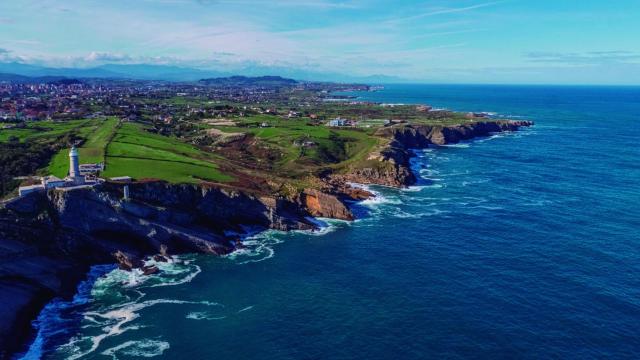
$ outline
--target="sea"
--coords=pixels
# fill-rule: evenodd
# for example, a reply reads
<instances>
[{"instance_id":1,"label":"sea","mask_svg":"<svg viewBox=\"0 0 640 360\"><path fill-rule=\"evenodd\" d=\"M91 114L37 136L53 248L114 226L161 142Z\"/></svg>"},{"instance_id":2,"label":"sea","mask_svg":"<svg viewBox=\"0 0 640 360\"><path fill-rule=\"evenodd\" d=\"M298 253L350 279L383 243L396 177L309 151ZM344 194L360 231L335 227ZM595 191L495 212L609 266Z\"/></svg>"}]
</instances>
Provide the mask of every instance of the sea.
<instances>
[{"instance_id":1,"label":"sea","mask_svg":"<svg viewBox=\"0 0 640 360\"><path fill-rule=\"evenodd\" d=\"M72 301L53 300L34 323L39 333L24 358L29 359L359 359L551 359L640 358L640 87L439 85L385 85L381 91L348 93L361 99L385 103L423 104L460 111L491 112L498 118L535 120L534 127L451 145L417 150L412 165L420 181L406 190L371 186L377 197L351 206L358 219L352 222L319 219L323 229L315 232L263 232L248 237L245 248L228 256L184 255L169 263L159 263L162 273L147 277L118 270L110 265L95 266Z\"/></svg>"}]
</instances>

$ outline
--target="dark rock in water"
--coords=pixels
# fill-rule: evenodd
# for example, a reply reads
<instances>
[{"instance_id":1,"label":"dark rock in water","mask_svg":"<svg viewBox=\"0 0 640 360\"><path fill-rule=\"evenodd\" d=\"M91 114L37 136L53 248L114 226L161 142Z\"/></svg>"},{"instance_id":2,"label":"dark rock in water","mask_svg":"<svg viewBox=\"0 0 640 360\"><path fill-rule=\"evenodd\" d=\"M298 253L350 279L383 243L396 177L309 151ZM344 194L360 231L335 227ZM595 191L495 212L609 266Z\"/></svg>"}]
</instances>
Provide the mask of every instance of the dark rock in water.
<instances>
[{"instance_id":1,"label":"dark rock in water","mask_svg":"<svg viewBox=\"0 0 640 360\"><path fill-rule=\"evenodd\" d=\"M142 267L143 275L150 275L158 273L160 271L158 267L154 265L150 265L152 266L146 266Z\"/></svg>"},{"instance_id":2,"label":"dark rock in water","mask_svg":"<svg viewBox=\"0 0 640 360\"><path fill-rule=\"evenodd\" d=\"M166 259L168 260L172 259L171 255L168 252L168 248L165 244L161 244L160 247L160 255Z\"/></svg>"},{"instance_id":3,"label":"dark rock in water","mask_svg":"<svg viewBox=\"0 0 640 360\"><path fill-rule=\"evenodd\" d=\"M325 194L332 195L341 200L352 201L359 201L369 199L375 195L364 189L352 186L344 181L341 177L335 176L329 171L320 175L324 185L321 189Z\"/></svg>"},{"instance_id":4,"label":"dark rock in water","mask_svg":"<svg viewBox=\"0 0 640 360\"><path fill-rule=\"evenodd\" d=\"M153 256L154 261L159 262L168 262L168 260L165 256L158 254Z\"/></svg>"},{"instance_id":5,"label":"dark rock in water","mask_svg":"<svg viewBox=\"0 0 640 360\"><path fill-rule=\"evenodd\" d=\"M119 250L113 254L113 255L117 262L120 269L123 270L130 271L136 268L141 268L145 265L142 260L134 255L125 253Z\"/></svg>"}]
</instances>

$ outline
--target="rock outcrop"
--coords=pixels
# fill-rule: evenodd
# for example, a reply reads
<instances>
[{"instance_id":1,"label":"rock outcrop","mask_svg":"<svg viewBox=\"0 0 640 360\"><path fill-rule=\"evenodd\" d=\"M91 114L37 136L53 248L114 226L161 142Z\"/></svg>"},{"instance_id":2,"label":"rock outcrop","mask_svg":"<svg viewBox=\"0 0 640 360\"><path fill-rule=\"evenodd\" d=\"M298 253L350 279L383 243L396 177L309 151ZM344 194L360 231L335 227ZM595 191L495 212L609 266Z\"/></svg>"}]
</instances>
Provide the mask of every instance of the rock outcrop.
<instances>
[{"instance_id":1,"label":"rock outcrop","mask_svg":"<svg viewBox=\"0 0 640 360\"><path fill-rule=\"evenodd\" d=\"M465 124L448 126L414 125L407 125L403 124L395 126L385 127L378 130L376 134L380 136L392 138L401 144L405 148L425 148L432 144L441 145L457 143L463 140L467 140L478 137L487 136L496 133L507 131L517 131L520 127L534 125L529 121L511 121L502 120L498 121L482 121Z\"/></svg>"},{"instance_id":2,"label":"rock outcrop","mask_svg":"<svg viewBox=\"0 0 640 360\"><path fill-rule=\"evenodd\" d=\"M148 255L165 261L173 254L192 252L223 254L230 252L239 244L237 237L224 235L228 230L243 233L243 226L284 230L313 229L317 226L307 218L312 215L352 219L351 213L336 196L310 190L299 197L307 202L304 207L297 199L288 199L200 185L173 185L158 181L129 184L131 201L122 200L122 184L106 184L93 188L66 190L52 190L47 193L33 193L15 200L0 207L0 312L0 359L6 358L21 349L32 330L30 324L45 304L55 297L71 297L91 265L116 262L121 269L128 270L139 267L144 274L152 274L160 270L156 267L144 267L143 258Z\"/></svg>"},{"instance_id":3,"label":"rock outcrop","mask_svg":"<svg viewBox=\"0 0 640 360\"><path fill-rule=\"evenodd\" d=\"M399 187L413 184L416 179L410 168L411 149L452 143L501 131L513 131L522 126L530 126L531 122L487 121L447 127L435 126L399 125L381 128L376 135L390 139L388 144L345 174L333 174L317 189L307 189L290 198L253 193L204 185L173 185L158 181L141 182L129 184L131 200L123 201L122 184L108 183L92 188L66 190L51 190L46 193L33 193L0 206L0 316L4 321L0 323L0 359L7 358L24 346L24 341L32 331L30 324L45 304L56 296L71 297L91 265L116 262L121 269L139 268L148 275L159 271L157 267L144 267L142 257L152 255L158 261L166 260L173 254L192 252L227 254L239 245L238 238L227 236L228 231L243 232L245 226L283 230L308 230L316 227L307 217L314 216L353 220L353 214L344 204L344 200L363 200L373 195L368 191L348 186L348 182L394 186Z\"/></svg>"},{"instance_id":4,"label":"rock outcrop","mask_svg":"<svg viewBox=\"0 0 640 360\"><path fill-rule=\"evenodd\" d=\"M324 193L314 189L306 189L301 195L302 202L309 213L315 217L322 217L339 219L344 220L353 220L354 218L350 210L336 196Z\"/></svg>"},{"instance_id":5,"label":"rock outcrop","mask_svg":"<svg viewBox=\"0 0 640 360\"><path fill-rule=\"evenodd\" d=\"M477 137L488 136L492 134L507 131L517 131L520 127L534 125L529 121L508 121L483 121L451 126L440 126L403 124L381 128L375 134L390 140L389 144L369 156L368 160L351 168L344 174L333 176L347 181L368 184L373 184L397 187L404 187L416 183L416 178L410 168L410 159L413 155L411 149L427 148L432 145L440 145L451 144Z\"/></svg>"}]
</instances>

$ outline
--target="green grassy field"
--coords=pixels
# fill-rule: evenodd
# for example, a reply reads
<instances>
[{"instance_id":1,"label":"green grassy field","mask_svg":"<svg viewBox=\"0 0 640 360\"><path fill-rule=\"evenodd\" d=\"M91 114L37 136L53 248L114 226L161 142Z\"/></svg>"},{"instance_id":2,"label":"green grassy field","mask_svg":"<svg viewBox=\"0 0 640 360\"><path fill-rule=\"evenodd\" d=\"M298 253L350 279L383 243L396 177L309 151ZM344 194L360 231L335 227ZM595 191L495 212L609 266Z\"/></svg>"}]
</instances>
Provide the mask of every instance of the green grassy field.
<instances>
[{"instance_id":1,"label":"green grassy field","mask_svg":"<svg viewBox=\"0 0 640 360\"><path fill-rule=\"evenodd\" d=\"M107 159L104 177L129 176L138 179L149 178L160 179L176 183L196 183L202 180L219 182L232 181L232 177L221 172L215 162L216 156L199 150L176 139L150 133L144 130L142 126L138 124L125 123L117 131L113 139L107 146Z\"/></svg>"},{"instance_id":2,"label":"green grassy field","mask_svg":"<svg viewBox=\"0 0 640 360\"><path fill-rule=\"evenodd\" d=\"M118 119L114 118L108 118L102 122L88 138L88 139L79 150L79 154L84 163L98 163L104 161L105 151L108 144L116 129L116 125L118 124Z\"/></svg>"},{"instance_id":3,"label":"green grassy field","mask_svg":"<svg viewBox=\"0 0 640 360\"><path fill-rule=\"evenodd\" d=\"M72 121L58 122L44 121L27 123L26 128L0 129L0 142L5 142L14 137L22 142L41 139L39 138L53 138L75 131L81 134L86 134L92 130L94 122L91 120L70 120Z\"/></svg>"},{"instance_id":4,"label":"green grassy field","mask_svg":"<svg viewBox=\"0 0 640 360\"><path fill-rule=\"evenodd\" d=\"M104 161L105 151L108 142L113 133L118 122L117 118L109 118L102 120L85 120L85 124L77 134L86 140L80 148L79 152L81 163L98 163ZM57 153L51 160L46 170L46 174L51 174L59 177L63 177L67 175L69 166L68 148L64 148Z\"/></svg>"},{"instance_id":5,"label":"green grassy field","mask_svg":"<svg viewBox=\"0 0 640 360\"><path fill-rule=\"evenodd\" d=\"M371 136L369 131L365 129L336 129L321 125L310 125L305 119L283 119L276 116L262 115L248 118L237 121L237 126L213 126L217 129L227 133L246 133L254 136L275 151L283 154L275 163L274 171L295 176L300 173L307 172L313 167L322 166L338 167L359 160L365 156L379 143L379 139ZM312 141L316 146L304 147L298 146L301 141ZM260 127L260 123L267 123L270 127Z\"/></svg>"}]
</instances>

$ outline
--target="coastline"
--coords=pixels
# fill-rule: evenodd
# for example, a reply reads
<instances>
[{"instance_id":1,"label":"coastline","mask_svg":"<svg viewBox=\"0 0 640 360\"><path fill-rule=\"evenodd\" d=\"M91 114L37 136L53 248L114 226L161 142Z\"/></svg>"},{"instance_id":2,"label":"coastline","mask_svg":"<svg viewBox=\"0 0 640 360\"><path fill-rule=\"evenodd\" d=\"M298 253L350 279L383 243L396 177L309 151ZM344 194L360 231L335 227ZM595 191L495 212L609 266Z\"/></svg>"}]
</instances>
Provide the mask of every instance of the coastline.
<instances>
[{"instance_id":1,"label":"coastline","mask_svg":"<svg viewBox=\"0 0 640 360\"><path fill-rule=\"evenodd\" d=\"M31 322L48 302L55 297L69 298L74 295L78 284L85 279L90 265L113 262L112 254L120 252L119 261L121 268L139 268L141 257L196 252L226 254L242 247L241 239L224 237L224 231L241 230L240 224L261 226L265 229L274 229L286 231L316 229L318 225L308 220L309 216L354 220L353 215L346 205L346 201L361 201L371 197L362 192L344 191L350 188L344 186L347 181L358 180L354 182L395 187L406 187L415 183L416 178L410 169L411 148L420 148L457 142L490 134L489 128L501 131L517 131L519 126L531 126L530 122L503 122L504 126L492 127L480 126L475 130L462 127L454 129L403 126L394 129L388 134L392 140L389 146L373 156L371 160L384 165L380 168L373 167L356 170L350 174L333 174L328 182L328 191L306 190L300 193L295 201L199 186L170 185L157 182L139 184L139 189L132 191L133 198L141 198L146 206L126 204L118 200L120 194L117 187L99 190L96 194L89 191L62 194L58 192L51 192L44 198L31 197L28 203L11 204L13 211L21 214L17 217L0 219L7 222L19 223L30 216L47 214L46 222L31 220L42 227L33 235L55 234L55 242L75 245L52 258L70 263L69 269L56 273L60 282L65 284L59 290L46 293L34 292L32 298L38 302L20 308L24 315L15 320L16 328L24 328L10 340L21 345L9 351L24 350L27 341L33 339ZM163 241L152 241L139 248L129 248L122 252L123 244L113 240L113 234L102 234L107 237L97 244L90 231L93 219L85 217L81 226L74 225L71 221L91 213L83 204L100 205L101 212L110 211L109 215L120 216L128 226L140 225L140 220L148 221L150 216L157 222L166 221L175 226L168 230L166 224L154 224L153 231L164 230L170 235L165 240L177 235L184 237L179 246L171 246L168 252L162 248ZM185 229L190 222L184 219L188 212L183 203L172 202L184 195L192 201L199 194L215 194L207 200L216 199L225 206L221 209L211 209L210 219L224 218L229 228L223 229L219 226L215 229L219 236L209 237ZM143 226L133 233L137 239L149 228ZM200 224L205 218L192 219L191 224ZM161 206L171 210L166 213L157 209ZM232 204L237 207L235 213L228 208ZM256 216L255 208L259 208L262 215ZM18 229L29 224L18 224ZM157 194L169 195L165 199ZM242 220L252 219L246 224ZM110 228L114 223L106 222ZM374 176L367 179L367 173Z\"/></svg>"}]
</instances>

